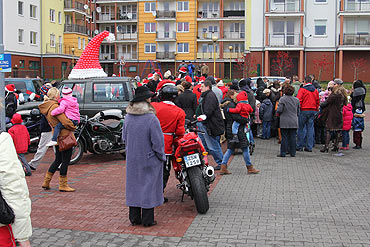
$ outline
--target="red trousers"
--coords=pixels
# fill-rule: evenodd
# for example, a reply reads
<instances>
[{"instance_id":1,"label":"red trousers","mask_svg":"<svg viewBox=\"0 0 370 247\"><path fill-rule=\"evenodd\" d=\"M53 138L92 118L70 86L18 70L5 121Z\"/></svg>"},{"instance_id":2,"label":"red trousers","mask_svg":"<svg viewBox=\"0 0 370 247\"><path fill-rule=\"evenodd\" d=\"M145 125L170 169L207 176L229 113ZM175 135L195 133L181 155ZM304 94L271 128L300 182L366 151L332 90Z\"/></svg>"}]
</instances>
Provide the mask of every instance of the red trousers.
<instances>
[{"instance_id":1,"label":"red trousers","mask_svg":"<svg viewBox=\"0 0 370 247\"><path fill-rule=\"evenodd\" d=\"M356 146L362 147L362 131L353 131L353 141Z\"/></svg>"},{"instance_id":2,"label":"red trousers","mask_svg":"<svg viewBox=\"0 0 370 247\"><path fill-rule=\"evenodd\" d=\"M7 225L7 226L0 227L0 247L15 247L16 245L12 230L11 225Z\"/></svg>"}]
</instances>

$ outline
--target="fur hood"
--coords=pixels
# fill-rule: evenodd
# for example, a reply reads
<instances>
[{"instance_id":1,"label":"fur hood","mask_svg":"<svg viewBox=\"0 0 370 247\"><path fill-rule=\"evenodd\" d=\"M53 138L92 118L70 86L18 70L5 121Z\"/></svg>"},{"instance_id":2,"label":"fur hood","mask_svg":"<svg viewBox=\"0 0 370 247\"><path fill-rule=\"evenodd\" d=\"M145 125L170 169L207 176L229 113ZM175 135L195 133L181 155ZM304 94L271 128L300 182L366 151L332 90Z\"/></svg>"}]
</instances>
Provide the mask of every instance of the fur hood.
<instances>
[{"instance_id":1,"label":"fur hood","mask_svg":"<svg viewBox=\"0 0 370 247\"><path fill-rule=\"evenodd\" d=\"M132 103L126 108L126 112L129 114L136 115L141 115L150 113L154 114L156 113L154 108L150 103L144 101Z\"/></svg>"}]
</instances>

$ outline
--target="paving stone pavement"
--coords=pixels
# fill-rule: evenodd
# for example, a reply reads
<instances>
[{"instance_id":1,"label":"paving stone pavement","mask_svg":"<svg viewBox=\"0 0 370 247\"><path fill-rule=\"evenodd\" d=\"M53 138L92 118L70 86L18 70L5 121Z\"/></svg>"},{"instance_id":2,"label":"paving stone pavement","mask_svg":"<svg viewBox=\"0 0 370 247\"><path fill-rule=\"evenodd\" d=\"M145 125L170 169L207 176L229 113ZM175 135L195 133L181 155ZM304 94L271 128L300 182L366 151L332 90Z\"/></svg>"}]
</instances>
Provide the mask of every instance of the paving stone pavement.
<instances>
[{"instance_id":1,"label":"paving stone pavement","mask_svg":"<svg viewBox=\"0 0 370 247\"><path fill-rule=\"evenodd\" d=\"M257 145L255 153L252 157L252 161L261 172L257 175L246 175L246 169L241 155L236 155L230 166L232 175L222 177L210 196L210 211L205 215L198 215L182 237L167 237L99 232L77 231L57 229L35 228L31 240L32 246L80 246L84 247L93 246L105 246L109 247L120 246L316 246L370 246L370 131L365 130L363 150L354 150L344 151L344 156L340 157L335 156L331 153L320 153L317 146L312 153L298 152L295 158L276 158L279 146L275 140L263 140L257 139Z\"/></svg>"}]
</instances>

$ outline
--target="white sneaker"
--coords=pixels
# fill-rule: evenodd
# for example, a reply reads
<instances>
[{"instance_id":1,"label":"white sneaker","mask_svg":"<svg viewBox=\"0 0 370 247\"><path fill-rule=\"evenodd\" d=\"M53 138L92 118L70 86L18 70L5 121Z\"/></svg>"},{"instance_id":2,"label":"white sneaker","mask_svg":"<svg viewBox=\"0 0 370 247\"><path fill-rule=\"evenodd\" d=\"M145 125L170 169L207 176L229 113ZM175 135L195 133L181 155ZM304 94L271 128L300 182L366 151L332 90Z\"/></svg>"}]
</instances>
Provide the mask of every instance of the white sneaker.
<instances>
[{"instance_id":1,"label":"white sneaker","mask_svg":"<svg viewBox=\"0 0 370 247\"><path fill-rule=\"evenodd\" d=\"M47 144L46 145L47 147L56 146L57 144L57 142L55 141L51 141Z\"/></svg>"}]
</instances>

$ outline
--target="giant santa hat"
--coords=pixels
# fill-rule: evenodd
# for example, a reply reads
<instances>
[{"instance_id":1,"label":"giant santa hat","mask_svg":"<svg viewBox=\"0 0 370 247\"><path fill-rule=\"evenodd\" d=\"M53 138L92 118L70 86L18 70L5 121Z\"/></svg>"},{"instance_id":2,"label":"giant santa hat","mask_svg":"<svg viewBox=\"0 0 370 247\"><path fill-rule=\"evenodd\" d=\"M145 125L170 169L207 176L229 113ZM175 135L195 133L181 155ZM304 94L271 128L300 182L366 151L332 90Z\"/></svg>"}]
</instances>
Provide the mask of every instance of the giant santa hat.
<instances>
[{"instance_id":1,"label":"giant santa hat","mask_svg":"<svg viewBox=\"0 0 370 247\"><path fill-rule=\"evenodd\" d=\"M114 34L108 32L108 31L104 31L93 38L88 44L86 48L83 52L77 63L74 67L70 74L69 73L68 79L84 79L88 78L107 77L107 75L101 67L99 60L99 55L100 45L106 37L108 42L113 42L115 39Z\"/></svg>"}]
</instances>

